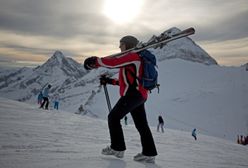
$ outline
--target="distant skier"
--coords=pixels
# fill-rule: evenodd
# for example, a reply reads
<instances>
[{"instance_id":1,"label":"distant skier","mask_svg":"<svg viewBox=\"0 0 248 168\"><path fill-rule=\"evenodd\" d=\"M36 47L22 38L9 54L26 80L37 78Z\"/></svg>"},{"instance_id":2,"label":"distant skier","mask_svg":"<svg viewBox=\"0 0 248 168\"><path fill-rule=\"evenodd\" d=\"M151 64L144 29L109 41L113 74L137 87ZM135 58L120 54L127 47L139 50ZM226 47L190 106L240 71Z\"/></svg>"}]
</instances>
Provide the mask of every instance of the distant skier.
<instances>
[{"instance_id":1,"label":"distant skier","mask_svg":"<svg viewBox=\"0 0 248 168\"><path fill-rule=\"evenodd\" d=\"M37 101L38 99L38 104L41 105L42 104L43 96L42 91L41 91L38 96Z\"/></svg>"},{"instance_id":2,"label":"distant skier","mask_svg":"<svg viewBox=\"0 0 248 168\"><path fill-rule=\"evenodd\" d=\"M83 105L81 104L78 110L80 114L81 113L84 111Z\"/></svg>"},{"instance_id":3,"label":"distant skier","mask_svg":"<svg viewBox=\"0 0 248 168\"><path fill-rule=\"evenodd\" d=\"M248 136L246 136L244 140L244 145L248 145Z\"/></svg>"},{"instance_id":4,"label":"distant skier","mask_svg":"<svg viewBox=\"0 0 248 168\"><path fill-rule=\"evenodd\" d=\"M128 120L127 116L124 117L125 125L128 125L128 121L126 120Z\"/></svg>"},{"instance_id":5,"label":"distant skier","mask_svg":"<svg viewBox=\"0 0 248 168\"><path fill-rule=\"evenodd\" d=\"M238 134L237 137L237 144L241 144L240 139Z\"/></svg>"},{"instance_id":6,"label":"distant skier","mask_svg":"<svg viewBox=\"0 0 248 168\"><path fill-rule=\"evenodd\" d=\"M193 136L195 140L197 140L196 129L195 127L192 132L192 136Z\"/></svg>"},{"instance_id":7,"label":"distant skier","mask_svg":"<svg viewBox=\"0 0 248 168\"><path fill-rule=\"evenodd\" d=\"M57 109L58 111L59 105L59 95L57 93L54 97L54 109Z\"/></svg>"},{"instance_id":8,"label":"distant skier","mask_svg":"<svg viewBox=\"0 0 248 168\"><path fill-rule=\"evenodd\" d=\"M76 114L81 114L84 110L83 105L81 104L78 109L79 110L74 113Z\"/></svg>"},{"instance_id":9,"label":"distant skier","mask_svg":"<svg viewBox=\"0 0 248 168\"><path fill-rule=\"evenodd\" d=\"M240 135L240 139L238 140L239 144L246 145L248 145L248 136L246 136ZM239 136L238 135L238 137L239 137Z\"/></svg>"},{"instance_id":10,"label":"distant skier","mask_svg":"<svg viewBox=\"0 0 248 168\"><path fill-rule=\"evenodd\" d=\"M164 125L164 121L161 115L159 115L158 119L157 132L159 132L159 128L161 128L161 130L164 134L164 127L163 129Z\"/></svg>"},{"instance_id":11,"label":"distant skier","mask_svg":"<svg viewBox=\"0 0 248 168\"><path fill-rule=\"evenodd\" d=\"M49 83L48 86L44 89L43 94L43 101L40 107L40 108L44 108L44 104L45 105L45 109L48 110L49 102L49 91L51 87L51 86Z\"/></svg>"},{"instance_id":12,"label":"distant skier","mask_svg":"<svg viewBox=\"0 0 248 168\"><path fill-rule=\"evenodd\" d=\"M128 53L118 57L89 57L84 61L84 65L85 69L90 70L95 69L100 67L113 68L119 68L119 79L113 79L105 77L100 79L101 84L105 84L119 85L120 91L119 89L120 97L116 104L110 112L108 116L108 122L111 144L102 150L102 155L113 155L119 158L123 158L126 148L123 131L121 125L121 119L130 112L140 136L142 148L142 152L137 154L133 159L136 161L154 162L157 152L151 131L148 124L146 116L145 107L145 103L147 99L148 95L148 90L145 89L136 77L141 77L143 69L143 66L141 58L138 53ZM138 44L138 40L132 36L124 36L120 41L119 47L122 52L134 47Z\"/></svg>"}]
</instances>

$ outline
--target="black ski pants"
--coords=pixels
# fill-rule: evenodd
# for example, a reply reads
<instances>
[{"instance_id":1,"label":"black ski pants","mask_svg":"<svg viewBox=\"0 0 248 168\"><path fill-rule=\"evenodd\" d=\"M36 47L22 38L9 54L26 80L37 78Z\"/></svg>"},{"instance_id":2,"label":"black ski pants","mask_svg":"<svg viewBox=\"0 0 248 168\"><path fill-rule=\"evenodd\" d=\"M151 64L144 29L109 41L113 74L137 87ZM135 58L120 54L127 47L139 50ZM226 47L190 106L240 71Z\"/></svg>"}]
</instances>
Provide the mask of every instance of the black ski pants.
<instances>
[{"instance_id":1,"label":"black ski pants","mask_svg":"<svg viewBox=\"0 0 248 168\"><path fill-rule=\"evenodd\" d=\"M144 104L146 100L145 100L139 92L135 90L136 91L129 92L124 96L120 98L114 107L111 111L108 116L108 123L111 141L111 148L118 151L122 151L126 150L126 147L122 128L121 124L121 120L124 116L130 112L133 119L135 125L140 135L141 142L142 148L142 154L146 155L147 156L156 156L157 154L156 148L155 145L152 134L149 127L146 116L145 108Z\"/></svg>"},{"instance_id":2,"label":"black ski pants","mask_svg":"<svg viewBox=\"0 0 248 168\"><path fill-rule=\"evenodd\" d=\"M45 104L45 110L46 108L47 110L49 105L49 101L48 97L43 97L43 101L40 107L41 108L43 108Z\"/></svg>"}]
</instances>

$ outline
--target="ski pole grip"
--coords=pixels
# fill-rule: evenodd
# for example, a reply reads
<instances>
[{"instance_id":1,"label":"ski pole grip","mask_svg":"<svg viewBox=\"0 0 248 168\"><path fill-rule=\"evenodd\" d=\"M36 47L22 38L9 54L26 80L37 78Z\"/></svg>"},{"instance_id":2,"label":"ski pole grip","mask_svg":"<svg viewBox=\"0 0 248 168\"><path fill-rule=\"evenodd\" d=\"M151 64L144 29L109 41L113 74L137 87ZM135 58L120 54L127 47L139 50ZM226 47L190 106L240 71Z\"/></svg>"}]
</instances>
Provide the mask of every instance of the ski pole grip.
<instances>
[{"instance_id":1,"label":"ski pole grip","mask_svg":"<svg viewBox=\"0 0 248 168\"><path fill-rule=\"evenodd\" d=\"M107 84L106 79L107 81L107 75L106 74L102 74L102 76L101 74L99 80L100 78L100 84L102 85L106 85Z\"/></svg>"}]
</instances>

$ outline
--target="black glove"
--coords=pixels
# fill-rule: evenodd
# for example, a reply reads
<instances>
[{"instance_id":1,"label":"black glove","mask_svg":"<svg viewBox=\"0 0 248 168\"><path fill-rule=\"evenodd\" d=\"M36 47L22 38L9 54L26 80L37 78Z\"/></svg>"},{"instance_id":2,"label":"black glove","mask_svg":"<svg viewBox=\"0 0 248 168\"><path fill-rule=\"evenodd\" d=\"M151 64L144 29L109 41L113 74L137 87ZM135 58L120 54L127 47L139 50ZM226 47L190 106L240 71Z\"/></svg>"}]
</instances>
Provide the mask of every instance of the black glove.
<instances>
[{"instance_id":1,"label":"black glove","mask_svg":"<svg viewBox=\"0 0 248 168\"><path fill-rule=\"evenodd\" d=\"M113 79L110 78L105 76L101 76L100 79L100 84L103 85L109 84L113 84Z\"/></svg>"},{"instance_id":2,"label":"black glove","mask_svg":"<svg viewBox=\"0 0 248 168\"><path fill-rule=\"evenodd\" d=\"M87 70L91 70L95 68L96 68L96 64L97 58L96 56L91 56L93 57L90 57L86 59L85 58L84 64L84 68Z\"/></svg>"}]
</instances>

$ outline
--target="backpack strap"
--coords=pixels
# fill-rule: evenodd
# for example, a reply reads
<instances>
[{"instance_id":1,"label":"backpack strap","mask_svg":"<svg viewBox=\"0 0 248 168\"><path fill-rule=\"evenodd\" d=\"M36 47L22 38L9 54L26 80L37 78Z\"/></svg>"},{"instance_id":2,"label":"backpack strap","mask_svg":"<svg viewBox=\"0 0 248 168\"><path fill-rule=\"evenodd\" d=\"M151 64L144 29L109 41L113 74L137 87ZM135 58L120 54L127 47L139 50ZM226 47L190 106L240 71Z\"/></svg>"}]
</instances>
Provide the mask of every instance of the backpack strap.
<instances>
[{"instance_id":1,"label":"backpack strap","mask_svg":"<svg viewBox=\"0 0 248 168\"><path fill-rule=\"evenodd\" d=\"M128 73L129 71L130 73L134 78L139 80L140 83L140 79L133 73L135 72L133 72L128 69L127 68ZM158 95L159 93L160 89L159 91L160 84L156 84L156 87L158 91ZM150 93L153 93L151 92L153 91L149 90Z\"/></svg>"}]
</instances>

